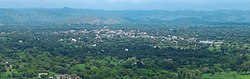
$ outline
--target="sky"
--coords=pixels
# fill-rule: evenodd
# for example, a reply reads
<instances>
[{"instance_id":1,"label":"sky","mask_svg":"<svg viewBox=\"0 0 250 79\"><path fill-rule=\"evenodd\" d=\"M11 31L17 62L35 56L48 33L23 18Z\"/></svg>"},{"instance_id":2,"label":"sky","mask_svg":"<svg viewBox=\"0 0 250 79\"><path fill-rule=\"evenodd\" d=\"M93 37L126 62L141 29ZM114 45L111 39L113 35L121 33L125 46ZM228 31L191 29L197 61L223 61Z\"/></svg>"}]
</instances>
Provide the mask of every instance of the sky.
<instances>
[{"instance_id":1,"label":"sky","mask_svg":"<svg viewBox=\"0 0 250 79\"><path fill-rule=\"evenodd\" d=\"M89 9L95 9L114 10L250 10L250 0L0 0L0 8L59 8L68 7L72 8Z\"/></svg>"}]
</instances>

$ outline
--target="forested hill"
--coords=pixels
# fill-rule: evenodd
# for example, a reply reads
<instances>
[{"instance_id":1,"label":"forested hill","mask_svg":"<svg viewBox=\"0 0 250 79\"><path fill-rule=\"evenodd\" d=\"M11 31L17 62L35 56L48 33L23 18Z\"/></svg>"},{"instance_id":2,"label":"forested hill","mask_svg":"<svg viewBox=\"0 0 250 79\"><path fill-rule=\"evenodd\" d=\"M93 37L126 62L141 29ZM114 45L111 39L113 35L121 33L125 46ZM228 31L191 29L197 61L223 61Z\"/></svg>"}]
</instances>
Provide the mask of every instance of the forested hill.
<instances>
[{"instance_id":1,"label":"forested hill","mask_svg":"<svg viewBox=\"0 0 250 79\"><path fill-rule=\"evenodd\" d=\"M39 22L43 22L64 23L68 23L85 24L83 23L92 24L114 24L127 23L127 22L131 23L135 22L140 23L155 23L161 22L172 23L197 23L214 22L218 22L222 23L224 22L245 23L249 23L250 21L250 11L230 10L207 11L171 11L149 10L96 10L82 9L64 8L56 9L34 8L32 9L0 9L0 23L20 23Z\"/></svg>"}]
</instances>

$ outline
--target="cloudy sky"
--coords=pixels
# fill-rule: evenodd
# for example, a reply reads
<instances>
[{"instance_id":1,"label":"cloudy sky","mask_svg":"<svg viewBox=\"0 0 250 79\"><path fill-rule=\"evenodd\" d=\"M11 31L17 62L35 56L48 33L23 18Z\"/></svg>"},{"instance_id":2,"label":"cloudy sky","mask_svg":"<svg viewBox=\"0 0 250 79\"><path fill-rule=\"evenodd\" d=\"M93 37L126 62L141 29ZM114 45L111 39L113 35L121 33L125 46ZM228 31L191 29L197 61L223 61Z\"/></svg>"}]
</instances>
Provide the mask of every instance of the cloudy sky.
<instances>
[{"instance_id":1,"label":"cloudy sky","mask_svg":"<svg viewBox=\"0 0 250 79\"><path fill-rule=\"evenodd\" d=\"M220 10L224 9L237 10L250 10L250 0L0 0L0 8L56 8L69 7L73 8L92 9L97 9L116 10Z\"/></svg>"}]
</instances>

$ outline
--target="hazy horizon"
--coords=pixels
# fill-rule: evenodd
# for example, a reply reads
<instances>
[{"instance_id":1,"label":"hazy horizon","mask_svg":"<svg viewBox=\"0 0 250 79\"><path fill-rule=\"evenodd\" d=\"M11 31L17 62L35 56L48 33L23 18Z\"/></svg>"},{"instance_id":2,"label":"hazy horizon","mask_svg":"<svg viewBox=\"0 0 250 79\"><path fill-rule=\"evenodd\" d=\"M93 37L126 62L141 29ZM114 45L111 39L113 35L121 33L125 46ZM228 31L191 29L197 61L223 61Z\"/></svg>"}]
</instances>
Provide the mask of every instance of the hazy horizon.
<instances>
[{"instance_id":1,"label":"hazy horizon","mask_svg":"<svg viewBox=\"0 0 250 79\"><path fill-rule=\"evenodd\" d=\"M0 0L0 8L61 8L65 7L81 9L89 9L108 10L167 10L171 11L182 10L189 10L204 11L223 10L250 10L250 5L247 3L250 3L250 0L237 0L239 1L231 0L211 0L207 1L203 0L59 0L38 0L40 1L34 0L7 0L9 1L4 0Z\"/></svg>"}]
</instances>

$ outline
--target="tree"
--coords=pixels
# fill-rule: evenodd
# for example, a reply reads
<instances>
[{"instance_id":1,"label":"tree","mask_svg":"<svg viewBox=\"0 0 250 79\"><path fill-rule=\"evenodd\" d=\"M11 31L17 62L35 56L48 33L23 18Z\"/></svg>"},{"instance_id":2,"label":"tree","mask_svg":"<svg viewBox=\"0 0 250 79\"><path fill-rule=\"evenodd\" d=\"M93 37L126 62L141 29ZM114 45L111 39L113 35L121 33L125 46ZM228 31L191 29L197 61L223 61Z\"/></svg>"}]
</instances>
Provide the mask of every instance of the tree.
<instances>
[{"instance_id":1,"label":"tree","mask_svg":"<svg viewBox=\"0 0 250 79\"><path fill-rule=\"evenodd\" d=\"M202 75L201 71L197 69L194 70L190 69L184 68L182 69L178 69L178 70L177 74L178 72L178 78L181 79L201 79L201 75Z\"/></svg>"},{"instance_id":2,"label":"tree","mask_svg":"<svg viewBox=\"0 0 250 79\"><path fill-rule=\"evenodd\" d=\"M3 64L0 64L0 73L2 73L6 72L6 70Z\"/></svg>"},{"instance_id":3,"label":"tree","mask_svg":"<svg viewBox=\"0 0 250 79\"><path fill-rule=\"evenodd\" d=\"M141 63L142 61L146 66L147 67L154 67L155 63L154 65L155 61L155 60L151 58L148 57L146 58L141 59Z\"/></svg>"},{"instance_id":4,"label":"tree","mask_svg":"<svg viewBox=\"0 0 250 79\"><path fill-rule=\"evenodd\" d=\"M244 62L244 63L240 65L240 71L246 73L249 71L250 71L250 61L248 61Z\"/></svg>"},{"instance_id":5,"label":"tree","mask_svg":"<svg viewBox=\"0 0 250 79\"><path fill-rule=\"evenodd\" d=\"M130 58L129 58L124 62L122 63L123 67L128 68L132 68L136 66L134 65L136 65L138 60L134 57Z\"/></svg>"}]
</instances>

